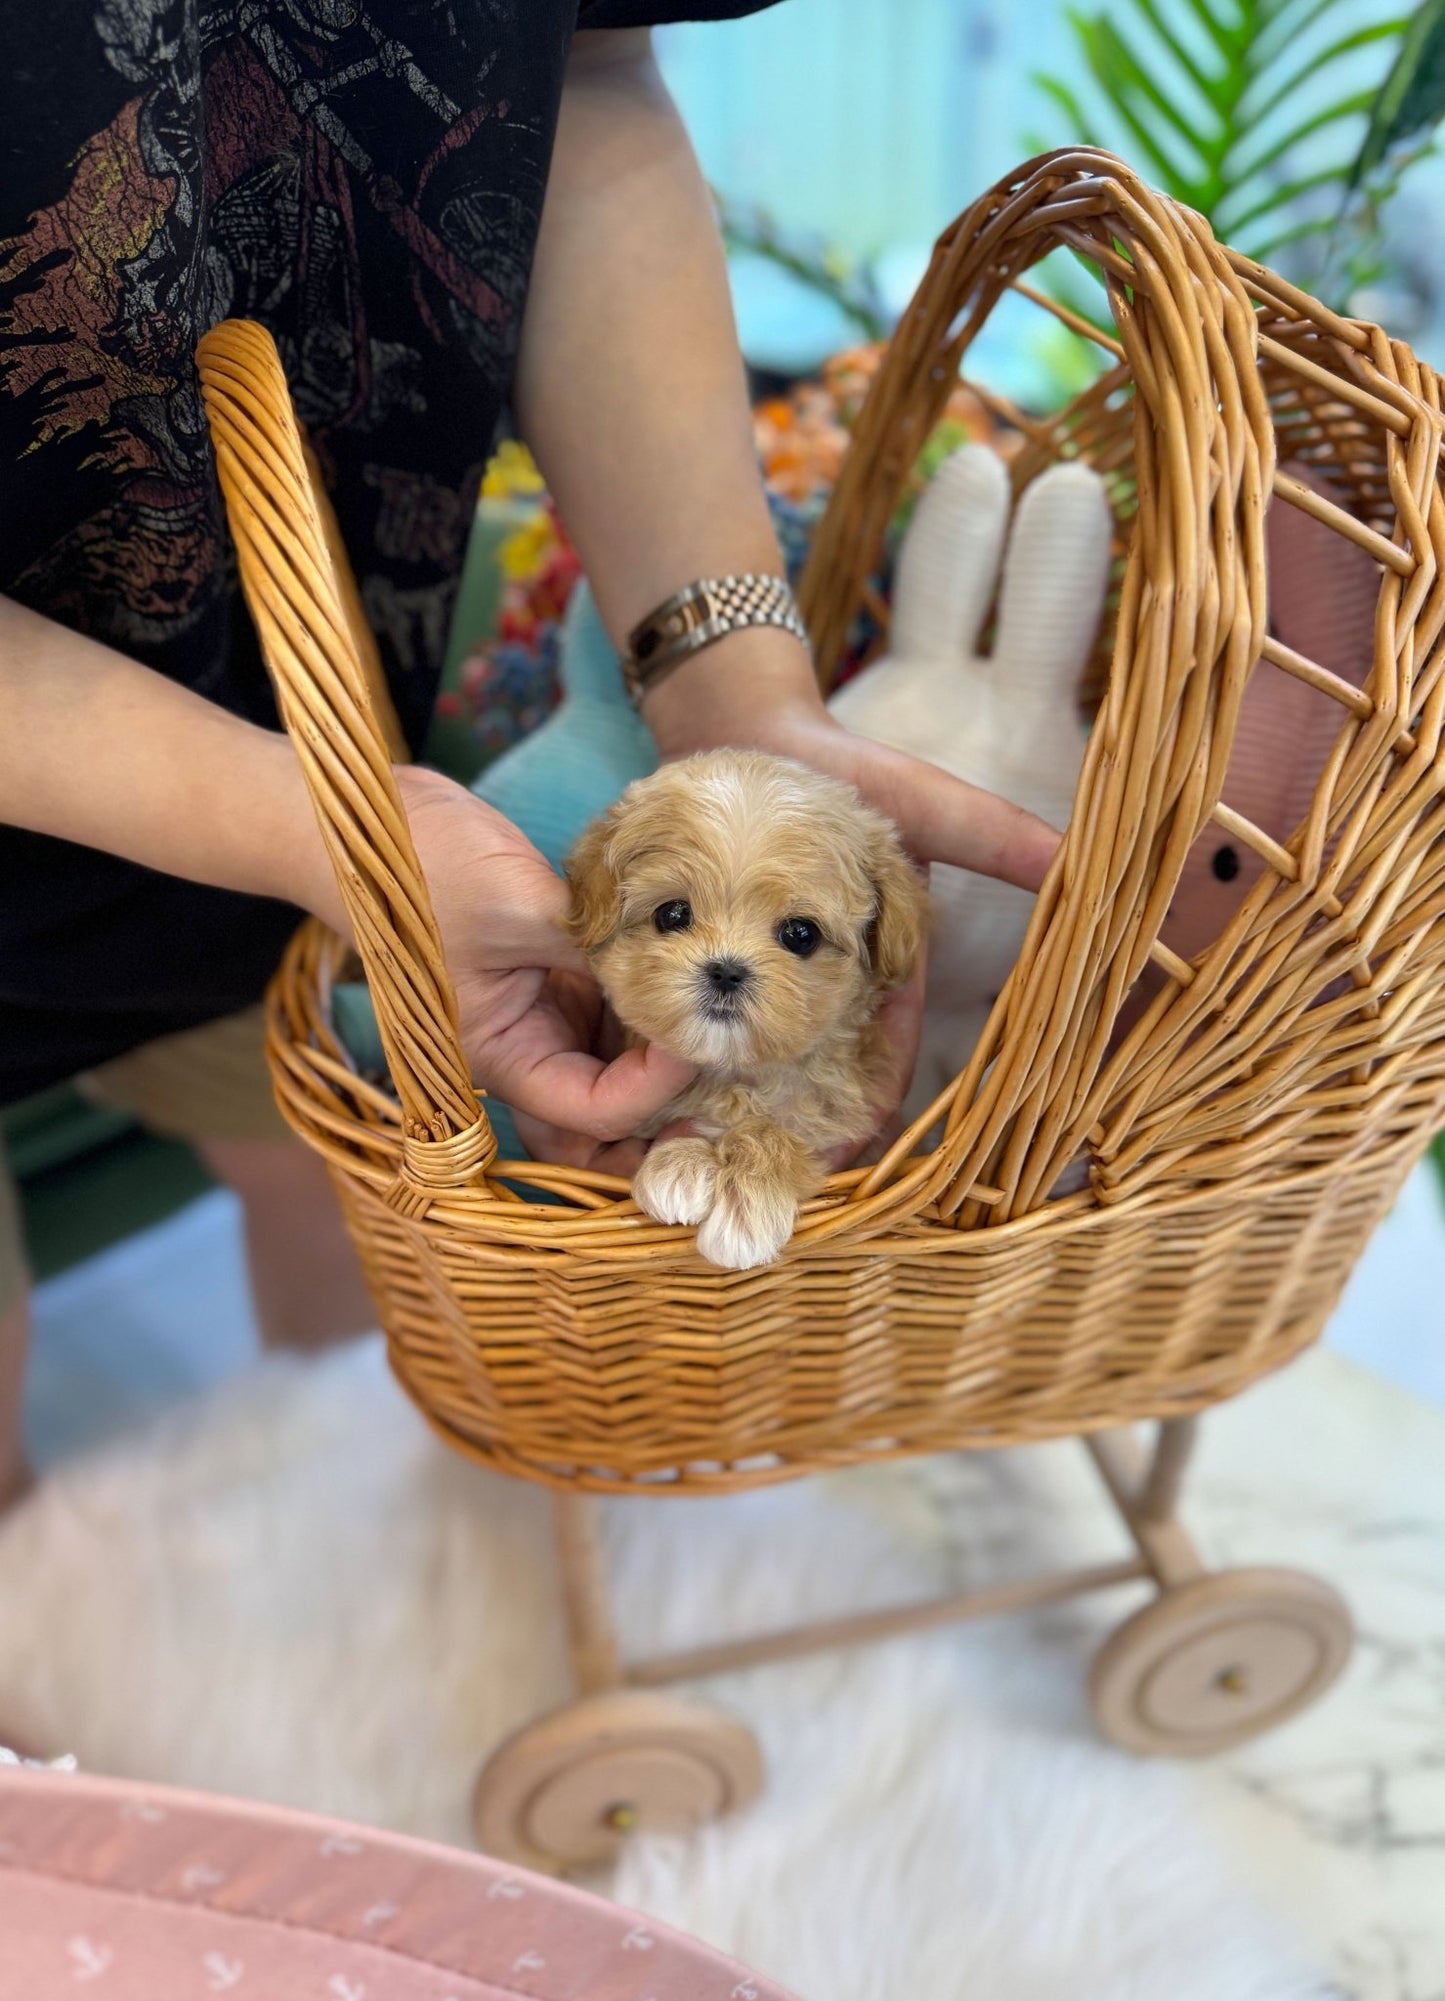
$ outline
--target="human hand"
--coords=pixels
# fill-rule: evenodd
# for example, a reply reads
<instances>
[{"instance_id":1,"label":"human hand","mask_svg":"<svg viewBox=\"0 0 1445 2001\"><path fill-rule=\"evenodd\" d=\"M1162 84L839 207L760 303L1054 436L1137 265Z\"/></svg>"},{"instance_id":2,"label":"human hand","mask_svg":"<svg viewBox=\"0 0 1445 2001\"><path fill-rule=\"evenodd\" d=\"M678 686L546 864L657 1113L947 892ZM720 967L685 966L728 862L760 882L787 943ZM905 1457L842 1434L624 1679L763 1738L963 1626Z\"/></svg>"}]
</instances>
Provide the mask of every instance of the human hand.
<instances>
[{"instance_id":1,"label":"human hand","mask_svg":"<svg viewBox=\"0 0 1445 2001\"><path fill-rule=\"evenodd\" d=\"M513 824L450 779L417 766L396 771L413 839L429 888L457 998L462 1043L476 1081L517 1112L519 1130L534 1157L626 1176L634 1170L644 1148L629 1137L690 1083L695 1070L655 1047L628 1050L580 953L561 927L568 905L568 887Z\"/></svg>"}]
</instances>

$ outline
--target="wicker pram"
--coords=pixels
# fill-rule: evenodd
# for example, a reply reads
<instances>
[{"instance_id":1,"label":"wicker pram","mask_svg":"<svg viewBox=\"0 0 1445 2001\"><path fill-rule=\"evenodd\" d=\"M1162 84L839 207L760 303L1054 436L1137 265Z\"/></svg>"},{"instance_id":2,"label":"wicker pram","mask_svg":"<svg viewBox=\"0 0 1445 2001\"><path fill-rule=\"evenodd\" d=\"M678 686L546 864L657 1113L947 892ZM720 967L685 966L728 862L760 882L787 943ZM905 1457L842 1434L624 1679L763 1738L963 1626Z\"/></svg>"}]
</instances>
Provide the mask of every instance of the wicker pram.
<instances>
[{"instance_id":1,"label":"wicker pram","mask_svg":"<svg viewBox=\"0 0 1445 2001\"><path fill-rule=\"evenodd\" d=\"M1095 1667L1095 1709L1112 1736L1140 1747L1202 1750L1241 1740L1311 1699L1344 1664L1349 1618L1328 1588L1284 1571L1205 1574L1172 1514L1192 1413L1241 1389L1315 1340L1364 1244L1441 1118L1445 1081L1445 867L1439 738L1445 679L1439 385L1407 349L1216 245L1206 225L1104 153L1077 149L1036 160L986 194L945 234L873 384L801 594L826 679L900 496L973 338L1001 296L1050 250L1065 244L1102 269L1117 328L1106 373L1056 418L1023 419L1018 485L1057 457L1084 456L1107 475L1121 558L1107 672L1069 829L1017 963L970 1065L942 1100L943 1142L917 1153L925 1118L875 1166L834 1176L775 1267L737 1275L702 1264L687 1232L641 1218L623 1184L571 1169L501 1162L458 1041L452 989L391 769L375 662L325 501L312 483L275 348L258 326L228 322L201 343L200 372L245 589L336 867L379 1020L395 1095L361 1080L334 1032L329 998L349 950L313 922L291 944L269 998L269 1051L283 1112L329 1164L367 1270L398 1378L446 1440L492 1467L554 1485L582 1701L512 1740L482 1775L477 1821L484 1843L542 1864L595 1857L636 1820L714 1812L758 1782L756 1754L742 1727L643 1689L705 1670L1143 1577L1161 1594L1111 1639ZM658 1662L622 1664L608 1624L587 1492L671 1494L738 1488L889 1455L1002 1446L1086 1433L1139 1553L1092 1571ZM1264 516L1269 505L1299 506L1370 553L1381 571L1373 669L1362 691L1267 636ZM1338 708L1338 736L1305 822L1283 846L1219 802L1242 694L1251 672L1291 674ZM1224 935L1188 965L1157 941L1186 852L1211 822L1266 864ZM1152 962L1160 989L1134 1027L1114 1033L1124 999ZM1277 458L1314 467L1349 498L1349 512L1275 468ZM1152 1464L1120 1428L1163 1420ZM1080 1159L1087 1185L1050 1196Z\"/></svg>"}]
</instances>

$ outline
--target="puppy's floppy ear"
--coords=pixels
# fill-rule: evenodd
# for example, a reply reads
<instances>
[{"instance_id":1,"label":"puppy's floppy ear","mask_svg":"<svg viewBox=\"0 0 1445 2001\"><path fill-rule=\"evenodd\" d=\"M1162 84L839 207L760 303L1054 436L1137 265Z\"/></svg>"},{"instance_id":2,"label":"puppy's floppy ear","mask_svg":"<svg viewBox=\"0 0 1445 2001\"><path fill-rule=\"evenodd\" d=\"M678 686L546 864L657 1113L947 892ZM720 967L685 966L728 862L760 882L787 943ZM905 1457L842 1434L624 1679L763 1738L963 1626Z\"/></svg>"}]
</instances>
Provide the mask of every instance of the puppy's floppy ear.
<instances>
[{"instance_id":1,"label":"puppy's floppy ear","mask_svg":"<svg viewBox=\"0 0 1445 2001\"><path fill-rule=\"evenodd\" d=\"M868 954L880 987L888 991L906 983L916 966L925 936L927 901L926 884L905 856L891 828L881 828L871 844L867 867L876 900L867 935Z\"/></svg>"},{"instance_id":2,"label":"puppy's floppy ear","mask_svg":"<svg viewBox=\"0 0 1445 2001\"><path fill-rule=\"evenodd\" d=\"M565 873L571 893L571 903L566 922L569 934L583 952L593 952L601 946L616 932L621 912L620 881L611 863L610 852L614 830L614 814L610 812L586 830L566 860Z\"/></svg>"}]
</instances>

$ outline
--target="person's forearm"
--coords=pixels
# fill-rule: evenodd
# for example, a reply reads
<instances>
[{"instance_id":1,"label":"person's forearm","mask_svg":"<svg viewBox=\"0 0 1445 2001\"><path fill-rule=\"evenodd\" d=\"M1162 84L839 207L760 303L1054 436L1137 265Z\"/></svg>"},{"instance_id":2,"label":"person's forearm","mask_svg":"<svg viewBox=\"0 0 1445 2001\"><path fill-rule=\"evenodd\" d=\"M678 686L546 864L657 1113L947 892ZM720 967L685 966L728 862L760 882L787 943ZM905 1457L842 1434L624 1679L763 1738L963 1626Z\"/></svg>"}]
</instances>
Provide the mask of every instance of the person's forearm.
<instances>
[{"instance_id":1,"label":"person's forearm","mask_svg":"<svg viewBox=\"0 0 1445 2001\"><path fill-rule=\"evenodd\" d=\"M709 197L687 136L652 62L646 34L602 33L575 38L524 324L515 389L517 415L578 550L615 642L670 593L702 576L783 569L759 474L724 261ZM645 704L645 717L665 747L716 740L722 711L735 712L743 702L817 702L806 648L779 630L762 628L731 635L667 678Z\"/></svg>"},{"instance_id":2,"label":"person's forearm","mask_svg":"<svg viewBox=\"0 0 1445 2001\"><path fill-rule=\"evenodd\" d=\"M286 738L254 726L112 650L0 597L0 821L80 843L201 883L280 898L338 922L339 897L299 766Z\"/></svg>"}]
</instances>

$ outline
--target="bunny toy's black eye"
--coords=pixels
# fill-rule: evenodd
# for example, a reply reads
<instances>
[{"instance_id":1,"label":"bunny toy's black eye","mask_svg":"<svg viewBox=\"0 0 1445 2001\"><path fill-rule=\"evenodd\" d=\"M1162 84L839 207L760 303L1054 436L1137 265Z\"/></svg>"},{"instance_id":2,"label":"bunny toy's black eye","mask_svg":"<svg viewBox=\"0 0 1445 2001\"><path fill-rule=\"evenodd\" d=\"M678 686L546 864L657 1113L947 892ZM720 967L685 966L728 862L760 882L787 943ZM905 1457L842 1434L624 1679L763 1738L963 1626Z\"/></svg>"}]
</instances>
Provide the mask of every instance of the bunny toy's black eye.
<instances>
[{"instance_id":1,"label":"bunny toy's black eye","mask_svg":"<svg viewBox=\"0 0 1445 2001\"><path fill-rule=\"evenodd\" d=\"M1214 854L1211 861L1211 869L1214 876L1220 883L1227 883L1235 879L1240 872L1240 863L1237 851L1231 846L1225 843Z\"/></svg>"},{"instance_id":2,"label":"bunny toy's black eye","mask_svg":"<svg viewBox=\"0 0 1445 2001\"><path fill-rule=\"evenodd\" d=\"M690 904L683 900L675 900L659 905L653 912L654 929L663 934L684 932L690 929L693 921L693 914Z\"/></svg>"},{"instance_id":3,"label":"bunny toy's black eye","mask_svg":"<svg viewBox=\"0 0 1445 2001\"><path fill-rule=\"evenodd\" d=\"M818 925L811 920L799 917L789 917L779 925L776 936L783 949L796 956L804 958L812 955L822 941L822 934Z\"/></svg>"}]
</instances>

